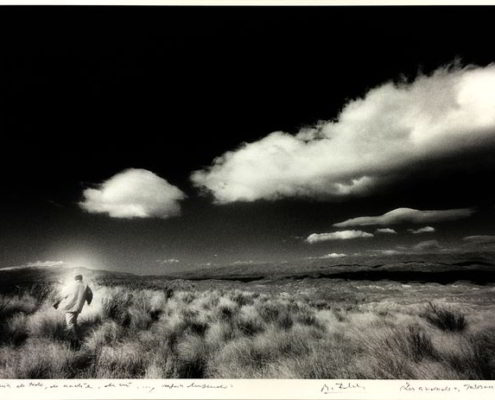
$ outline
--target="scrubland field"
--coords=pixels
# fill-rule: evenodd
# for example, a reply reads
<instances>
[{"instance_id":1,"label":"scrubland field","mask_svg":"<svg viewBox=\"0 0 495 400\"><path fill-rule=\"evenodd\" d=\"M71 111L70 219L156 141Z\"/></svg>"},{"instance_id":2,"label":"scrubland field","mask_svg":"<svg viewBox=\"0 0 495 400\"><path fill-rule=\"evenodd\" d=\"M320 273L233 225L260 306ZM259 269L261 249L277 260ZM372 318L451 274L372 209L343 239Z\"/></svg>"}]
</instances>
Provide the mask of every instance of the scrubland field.
<instances>
[{"instance_id":1,"label":"scrubland field","mask_svg":"<svg viewBox=\"0 0 495 400\"><path fill-rule=\"evenodd\" d=\"M80 348L72 348L65 332L63 314L51 307L57 286L54 282L14 285L0 297L0 378L305 378L416 379L495 379L495 286L460 281L447 284L410 282L328 279L287 279L246 282L212 280L193 282L185 280L143 280L98 278L96 273L90 280L95 296L91 306L86 306L79 318L82 341Z\"/></svg>"}]
</instances>

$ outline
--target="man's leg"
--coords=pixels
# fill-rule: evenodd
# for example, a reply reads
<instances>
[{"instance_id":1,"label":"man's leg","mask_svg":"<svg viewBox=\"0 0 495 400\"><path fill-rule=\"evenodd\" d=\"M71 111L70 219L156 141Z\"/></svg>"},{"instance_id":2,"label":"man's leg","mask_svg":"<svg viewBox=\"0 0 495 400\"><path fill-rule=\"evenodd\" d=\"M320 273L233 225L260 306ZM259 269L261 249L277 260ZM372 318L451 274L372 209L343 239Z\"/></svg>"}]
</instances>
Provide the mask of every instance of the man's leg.
<instances>
[{"instance_id":1,"label":"man's leg","mask_svg":"<svg viewBox=\"0 0 495 400\"><path fill-rule=\"evenodd\" d=\"M71 344L78 345L79 341L78 331L77 326L77 318L79 313L75 312L68 312L65 314L66 320L66 324L67 330L70 336Z\"/></svg>"}]
</instances>

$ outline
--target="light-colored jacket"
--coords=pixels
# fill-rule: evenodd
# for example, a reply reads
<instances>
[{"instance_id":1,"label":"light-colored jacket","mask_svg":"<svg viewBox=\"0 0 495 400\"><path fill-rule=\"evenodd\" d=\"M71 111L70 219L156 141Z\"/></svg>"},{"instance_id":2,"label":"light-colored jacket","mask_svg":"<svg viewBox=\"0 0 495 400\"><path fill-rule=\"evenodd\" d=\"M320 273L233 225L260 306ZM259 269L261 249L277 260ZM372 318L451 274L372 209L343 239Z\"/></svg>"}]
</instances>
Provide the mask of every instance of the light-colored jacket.
<instances>
[{"instance_id":1,"label":"light-colored jacket","mask_svg":"<svg viewBox=\"0 0 495 400\"><path fill-rule=\"evenodd\" d=\"M76 281L69 285L63 289L61 294L62 300L59 306L59 309L68 312L75 312L79 313L81 312L85 302L87 301L88 305L91 303L93 296L91 289L85 284L81 281Z\"/></svg>"}]
</instances>

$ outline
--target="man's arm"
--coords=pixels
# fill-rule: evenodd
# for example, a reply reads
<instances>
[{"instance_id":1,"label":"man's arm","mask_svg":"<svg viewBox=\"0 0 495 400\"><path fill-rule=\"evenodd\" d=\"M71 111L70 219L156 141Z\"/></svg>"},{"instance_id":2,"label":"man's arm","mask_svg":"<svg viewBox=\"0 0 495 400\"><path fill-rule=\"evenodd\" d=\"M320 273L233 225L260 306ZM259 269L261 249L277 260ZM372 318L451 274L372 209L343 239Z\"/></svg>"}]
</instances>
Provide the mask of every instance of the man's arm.
<instances>
[{"instance_id":1,"label":"man's arm","mask_svg":"<svg viewBox=\"0 0 495 400\"><path fill-rule=\"evenodd\" d=\"M68 297L68 295L64 295L66 296L58 296L55 303L53 305L54 308L57 309L59 305L62 301Z\"/></svg>"},{"instance_id":2,"label":"man's arm","mask_svg":"<svg viewBox=\"0 0 495 400\"><path fill-rule=\"evenodd\" d=\"M57 309L59 305L62 301L68 297L68 294L67 294L65 289L63 289L60 294L56 297L55 302L53 305L54 308Z\"/></svg>"}]
</instances>

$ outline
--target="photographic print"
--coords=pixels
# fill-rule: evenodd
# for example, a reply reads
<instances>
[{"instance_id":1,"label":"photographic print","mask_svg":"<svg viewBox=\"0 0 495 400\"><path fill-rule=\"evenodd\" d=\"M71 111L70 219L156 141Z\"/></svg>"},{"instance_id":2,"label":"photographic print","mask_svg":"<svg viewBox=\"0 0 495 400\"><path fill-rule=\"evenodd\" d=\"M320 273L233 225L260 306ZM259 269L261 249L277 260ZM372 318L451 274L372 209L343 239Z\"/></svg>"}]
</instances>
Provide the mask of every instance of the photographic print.
<instances>
[{"instance_id":1,"label":"photographic print","mask_svg":"<svg viewBox=\"0 0 495 400\"><path fill-rule=\"evenodd\" d=\"M0 216L0 379L239 379L492 380L495 376L495 202L493 179L495 168L495 54L492 43L495 7L339 6L290 7L166 6L155 7L1 6L0 11L0 130L2 138Z\"/></svg>"}]
</instances>

